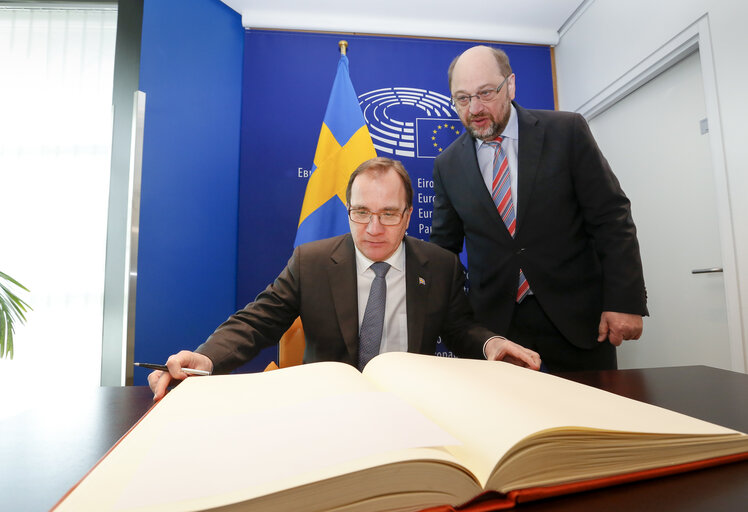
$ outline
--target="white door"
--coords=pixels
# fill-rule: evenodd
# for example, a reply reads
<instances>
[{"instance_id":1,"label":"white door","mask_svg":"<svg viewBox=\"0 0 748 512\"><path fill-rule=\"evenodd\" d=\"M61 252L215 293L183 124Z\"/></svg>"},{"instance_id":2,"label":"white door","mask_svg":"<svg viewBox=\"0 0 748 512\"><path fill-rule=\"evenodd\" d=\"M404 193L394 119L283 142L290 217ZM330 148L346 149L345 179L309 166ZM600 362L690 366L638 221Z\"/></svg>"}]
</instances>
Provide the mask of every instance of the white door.
<instances>
[{"instance_id":1,"label":"white door","mask_svg":"<svg viewBox=\"0 0 748 512\"><path fill-rule=\"evenodd\" d=\"M632 213L637 226L647 288L650 317L645 318L642 339L625 342L619 350L619 368L629 368L702 364L727 369L731 367L723 273L692 274L693 269L722 268L715 185L710 156L708 133L702 134L700 123L706 116L699 53L694 53L591 120L590 126L601 148L632 204Z\"/></svg>"}]
</instances>

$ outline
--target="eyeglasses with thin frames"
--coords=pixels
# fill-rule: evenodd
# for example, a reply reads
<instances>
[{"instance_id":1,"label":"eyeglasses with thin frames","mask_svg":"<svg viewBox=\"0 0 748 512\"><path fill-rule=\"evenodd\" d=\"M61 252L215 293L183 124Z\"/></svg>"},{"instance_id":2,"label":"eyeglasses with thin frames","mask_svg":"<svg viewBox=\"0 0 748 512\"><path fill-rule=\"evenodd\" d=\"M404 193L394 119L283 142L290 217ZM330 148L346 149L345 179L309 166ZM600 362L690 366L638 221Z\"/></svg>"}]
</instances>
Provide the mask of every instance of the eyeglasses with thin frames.
<instances>
[{"instance_id":1,"label":"eyeglasses with thin frames","mask_svg":"<svg viewBox=\"0 0 748 512\"><path fill-rule=\"evenodd\" d=\"M371 222L372 217L376 215L379 221L379 223L385 226L392 226L397 225L400 223L407 208L401 212L399 211L385 210L377 212L372 212L362 208L348 208L348 215L351 221L360 224L367 224Z\"/></svg>"},{"instance_id":2,"label":"eyeglasses with thin frames","mask_svg":"<svg viewBox=\"0 0 748 512\"><path fill-rule=\"evenodd\" d=\"M455 97L452 97L452 102L453 106L458 106L462 108L469 106L472 98L476 98L484 104L489 102L496 98L503 86L511 75L508 75L497 87L483 90L473 95L461 94Z\"/></svg>"}]
</instances>

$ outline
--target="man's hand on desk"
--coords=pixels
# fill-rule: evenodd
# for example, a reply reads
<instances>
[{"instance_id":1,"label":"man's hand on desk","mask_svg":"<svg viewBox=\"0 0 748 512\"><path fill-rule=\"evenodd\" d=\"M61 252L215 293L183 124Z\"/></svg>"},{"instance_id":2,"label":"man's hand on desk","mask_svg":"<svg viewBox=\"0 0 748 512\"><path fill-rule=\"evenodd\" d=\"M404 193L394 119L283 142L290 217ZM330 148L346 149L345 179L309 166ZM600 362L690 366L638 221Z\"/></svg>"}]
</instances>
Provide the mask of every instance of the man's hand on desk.
<instances>
[{"instance_id":1,"label":"man's hand on desk","mask_svg":"<svg viewBox=\"0 0 748 512\"><path fill-rule=\"evenodd\" d=\"M488 360L495 360L507 362L520 366L536 370L540 370L541 359L538 353L517 344L505 338L496 336L489 339L486 343L484 348L484 352Z\"/></svg>"},{"instance_id":2,"label":"man's hand on desk","mask_svg":"<svg viewBox=\"0 0 748 512\"><path fill-rule=\"evenodd\" d=\"M182 380L189 376L181 370L184 368L188 368L212 372L213 368L213 363L208 357L194 352L184 350L169 357L166 362L169 372L165 372L158 370L152 372L148 377L148 382L151 389L154 393L154 401L160 400L166 393L167 388L172 379Z\"/></svg>"}]
</instances>

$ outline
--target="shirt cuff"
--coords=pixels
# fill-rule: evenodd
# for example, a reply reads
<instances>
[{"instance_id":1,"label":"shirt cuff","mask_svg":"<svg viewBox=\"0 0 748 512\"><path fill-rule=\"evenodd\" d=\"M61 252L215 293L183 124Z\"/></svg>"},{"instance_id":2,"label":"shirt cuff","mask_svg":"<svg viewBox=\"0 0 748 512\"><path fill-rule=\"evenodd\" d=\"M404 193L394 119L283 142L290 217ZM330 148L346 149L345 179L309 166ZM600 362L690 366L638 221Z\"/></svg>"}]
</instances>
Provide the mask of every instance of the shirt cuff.
<instances>
[{"instance_id":1,"label":"shirt cuff","mask_svg":"<svg viewBox=\"0 0 748 512\"><path fill-rule=\"evenodd\" d=\"M486 349L488 342L494 339L498 339L507 340L505 337L498 335L488 338L484 343L483 348L483 353L484 359L488 359L486 352Z\"/></svg>"}]
</instances>

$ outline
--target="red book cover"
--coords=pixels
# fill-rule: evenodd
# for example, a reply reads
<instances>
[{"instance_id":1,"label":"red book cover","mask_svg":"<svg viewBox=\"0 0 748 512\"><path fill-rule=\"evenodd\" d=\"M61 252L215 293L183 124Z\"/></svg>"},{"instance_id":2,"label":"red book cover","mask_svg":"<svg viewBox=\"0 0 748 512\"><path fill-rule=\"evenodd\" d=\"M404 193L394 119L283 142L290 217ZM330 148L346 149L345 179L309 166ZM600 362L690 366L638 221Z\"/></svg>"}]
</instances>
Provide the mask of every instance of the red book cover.
<instances>
[{"instance_id":1,"label":"red book cover","mask_svg":"<svg viewBox=\"0 0 748 512\"><path fill-rule=\"evenodd\" d=\"M487 512L505 510L513 508L520 503L533 501L592 490L687 472L740 461L748 459L748 452L728 456L712 458L698 461L608 477L552 486L528 488L514 491L504 494L489 491L481 494L463 505L456 507L449 506L431 507L421 512Z\"/></svg>"}]
</instances>

